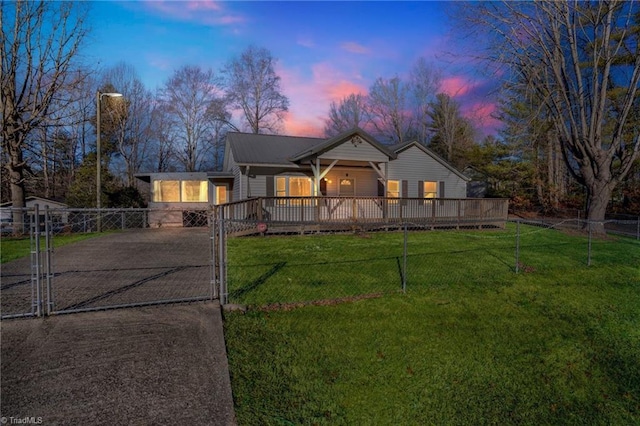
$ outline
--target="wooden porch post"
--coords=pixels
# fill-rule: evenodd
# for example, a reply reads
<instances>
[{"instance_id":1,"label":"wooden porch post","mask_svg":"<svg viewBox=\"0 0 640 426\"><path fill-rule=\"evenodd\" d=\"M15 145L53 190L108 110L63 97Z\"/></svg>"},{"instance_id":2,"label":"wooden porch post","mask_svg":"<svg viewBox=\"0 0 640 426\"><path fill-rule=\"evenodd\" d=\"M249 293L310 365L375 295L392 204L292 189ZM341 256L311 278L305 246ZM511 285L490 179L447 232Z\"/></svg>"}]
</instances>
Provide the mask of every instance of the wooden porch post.
<instances>
[{"instance_id":1,"label":"wooden porch post","mask_svg":"<svg viewBox=\"0 0 640 426\"><path fill-rule=\"evenodd\" d=\"M315 183L314 187L314 196L319 196L320 194L320 178L321 180L320 173L320 159L316 157L316 166L312 168L314 175L314 179Z\"/></svg>"}]
</instances>

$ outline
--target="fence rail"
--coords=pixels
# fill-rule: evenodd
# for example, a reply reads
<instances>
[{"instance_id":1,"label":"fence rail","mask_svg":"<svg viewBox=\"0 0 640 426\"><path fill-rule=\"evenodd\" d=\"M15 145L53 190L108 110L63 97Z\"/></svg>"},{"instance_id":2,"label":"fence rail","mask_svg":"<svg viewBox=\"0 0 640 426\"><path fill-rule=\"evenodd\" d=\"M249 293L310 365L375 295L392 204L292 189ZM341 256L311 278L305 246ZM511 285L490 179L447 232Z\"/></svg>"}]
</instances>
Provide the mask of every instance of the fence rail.
<instances>
[{"instance_id":1,"label":"fence rail","mask_svg":"<svg viewBox=\"0 0 640 426\"><path fill-rule=\"evenodd\" d=\"M504 227L508 214L508 199L444 199L364 197L260 197L226 204L215 207L225 220L232 221L239 224L229 232L249 232L251 222L264 222L272 225L269 232L279 232L287 230L283 226L307 225L307 229L324 230L334 230L337 225L347 225L351 226L365 224L398 225L409 221L434 227Z\"/></svg>"}]
</instances>

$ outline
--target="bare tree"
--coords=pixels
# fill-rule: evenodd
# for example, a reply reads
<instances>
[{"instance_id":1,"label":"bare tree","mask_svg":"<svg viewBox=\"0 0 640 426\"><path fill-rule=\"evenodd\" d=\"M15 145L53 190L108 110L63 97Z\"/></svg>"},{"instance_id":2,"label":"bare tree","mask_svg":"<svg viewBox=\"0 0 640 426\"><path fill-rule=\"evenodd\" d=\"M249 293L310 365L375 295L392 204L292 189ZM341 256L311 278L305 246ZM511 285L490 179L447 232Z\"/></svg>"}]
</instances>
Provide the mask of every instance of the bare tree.
<instances>
[{"instance_id":1,"label":"bare tree","mask_svg":"<svg viewBox=\"0 0 640 426\"><path fill-rule=\"evenodd\" d=\"M486 3L478 4L467 18L468 22L477 24L476 28L486 32L492 42L489 59L504 65L513 77L508 86L531 94L532 99L541 99L540 107L554 125L565 163L572 174L587 190L586 212L589 220L598 222L597 231L604 232L603 219L614 188L626 177L640 153L640 128L630 125L630 118L640 95L640 55L638 51L640 12L636 1L575 1L555 1Z\"/></svg>"},{"instance_id":2,"label":"bare tree","mask_svg":"<svg viewBox=\"0 0 640 426\"><path fill-rule=\"evenodd\" d=\"M162 109L168 116L167 136L172 142L174 153L186 171L198 171L211 147L211 136L215 132L214 123L218 120L225 120L225 106L218 80L210 69L205 71L196 66L186 66L176 71L166 83L161 92Z\"/></svg>"},{"instance_id":3,"label":"bare tree","mask_svg":"<svg viewBox=\"0 0 640 426\"><path fill-rule=\"evenodd\" d=\"M367 107L367 98L361 94L351 94L342 99L338 105L336 102L331 102L329 113L329 118L325 120L325 136L329 137L334 136L355 127L363 127L369 121Z\"/></svg>"},{"instance_id":4,"label":"bare tree","mask_svg":"<svg viewBox=\"0 0 640 426\"><path fill-rule=\"evenodd\" d=\"M373 84L370 89L369 96L369 109L371 116L371 122L377 133L384 139L392 143L401 143L413 137L412 131L414 122L410 107L410 87L397 76L390 79L378 78Z\"/></svg>"},{"instance_id":5,"label":"bare tree","mask_svg":"<svg viewBox=\"0 0 640 426\"><path fill-rule=\"evenodd\" d=\"M431 106L434 101L440 85L441 79L441 71L421 57L415 63L410 73L409 84L412 97L414 116L414 132L419 142L425 144L429 141L429 137L431 133L431 121L430 116Z\"/></svg>"},{"instance_id":6,"label":"bare tree","mask_svg":"<svg viewBox=\"0 0 640 426\"><path fill-rule=\"evenodd\" d=\"M24 149L27 138L32 131L42 125L43 121L52 113L51 109L55 99L59 96L63 87L72 83L72 79L77 77L72 71L77 53L86 34L84 26L85 12L83 3L68 2L20 1L2 2L0 8L0 55L2 64L1 85L1 98L2 146L8 157L8 162L5 166L9 172L11 198L14 207L23 207L25 203L25 187L24 176L25 168ZM22 223L21 214L15 214L14 219L15 224Z\"/></svg>"},{"instance_id":7,"label":"bare tree","mask_svg":"<svg viewBox=\"0 0 640 426\"><path fill-rule=\"evenodd\" d=\"M280 78L275 72L274 68L276 60L267 49L249 46L240 56L232 59L226 66L223 71L226 77L226 92L232 108L242 109L243 117L251 131L256 134L266 132L277 133L284 114L288 110L289 102L287 97L283 95L280 85Z\"/></svg>"},{"instance_id":8,"label":"bare tree","mask_svg":"<svg viewBox=\"0 0 640 426\"><path fill-rule=\"evenodd\" d=\"M439 93L436 97L436 101L431 103L431 110L427 113L431 119L430 130L434 132L430 145L435 151L455 166L460 168L464 166L463 161L464 153L470 148L473 143L473 128L468 119L464 118L461 114L459 104L445 93Z\"/></svg>"},{"instance_id":9,"label":"bare tree","mask_svg":"<svg viewBox=\"0 0 640 426\"><path fill-rule=\"evenodd\" d=\"M150 137L151 141L151 154L147 160L150 170L157 172L166 172L174 170L175 157L171 137L171 127L170 115L163 104L159 100L161 95L157 95L157 101L152 112L152 120L154 124Z\"/></svg>"},{"instance_id":10,"label":"bare tree","mask_svg":"<svg viewBox=\"0 0 640 426\"><path fill-rule=\"evenodd\" d=\"M74 84L62 87L58 95L50 107L51 113L31 135L27 140L25 155L27 167L33 172L31 180L25 175L26 184L35 177L37 185L28 185L29 192L49 198L64 198L68 188L74 178L76 168L79 160L84 158L87 141L95 136L95 131L91 126L95 95L94 82L91 77L91 70L79 68L73 71L77 75L72 80Z\"/></svg>"},{"instance_id":11,"label":"bare tree","mask_svg":"<svg viewBox=\"0 0 640 426\"><path fill-rule=\"evenodd\" d=\"M147 154L152 125L153 95L146 89L132 65L120 63L104 72L104 80L114 87L116 91L122 94L122 98L113 99L115 110L115 147L119 156L122 160L123 172L127 186L133 185L134 174L138 172ZM119 111L118 108L125 108L127 111Z\"/></svg>"}]
</instances>

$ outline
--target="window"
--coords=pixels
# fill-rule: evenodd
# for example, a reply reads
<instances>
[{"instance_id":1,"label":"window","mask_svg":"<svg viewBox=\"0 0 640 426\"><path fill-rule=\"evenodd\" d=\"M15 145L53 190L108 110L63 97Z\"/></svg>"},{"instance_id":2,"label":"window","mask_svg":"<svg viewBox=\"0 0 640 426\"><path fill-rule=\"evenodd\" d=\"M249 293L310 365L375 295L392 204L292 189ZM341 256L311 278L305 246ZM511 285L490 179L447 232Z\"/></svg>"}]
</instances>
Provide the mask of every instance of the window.
<instances>
[{"instance_id":1,"label":"window","mask_svg":"<svg viewBox=\"0 0 640 426\"><path fill-rule=\"evenodd\" d=\"M296 177L276 177L276 197L283 197L288 196L293 197L304 197L312 195L312 182L310 178Z\"/></svg>"},{"instance_id":2,"label":"window","mask_svg":"<svg viewBox=\"0 0 640 426\"><path fill-rule=\"evenodd\" d=\"M279 197L283 197L287 196L287 192L286 188L287 178L285 177L277 177L276 180L276 196Z\"/></svg>"},{"instance_id":3,"label":"window","mask_svg":"<svg viewBox=\"0 0 640 426\"><path fill-rule=\"evenodd\" d=\"M227 202L227 187L225 186L216 186L216 200L217 204L223 204Z\"/></svg>"},{"instance_id":4,"label":"window","mask_svg":"<svg viewBox=\"0 0 640 426\"><path fill-rule=\"evenodd\" d=\"M159 180L153 181L153 202L208 202L208 185L207 181L199 181Z\"/></svg>"},{"instance_id":5,"label":"window","mask_svg":"<svg viewBox=\"0 0 640 426\"><path fill-rule=\"evenodd\" d=\"M180 202L180 192L179 181L171 181L155 180L154 183L153 192L154 190L153 199L154 202Z\"/></svg>"},{"instance_id":6,"label":"window","mask_svg":"<svg viewBox=\"0 0 640 426\"><path fill-rule=\"evenodd\" d=\"M182 181L182 202L208 202L207 191L207 181Z\"/></svg>"},{"instance_id":7,"label":"window","mask_svg":"<svg viewBox=\"0 0 640 426\"><path fill-rule=\"evenodd\" d=\"M437 182L424 181L423 184L423 194L424 198L437 198Z\"/></svg>"},{"instance_id":8,"label":"window","mask_svg":"<svg viewBox=\"0 0 640 426\"><path fill-rule=\"evenodd\" d=\"M389 180L387 183L387 197L390 198L399 198L400 196L400 181L396 180Z\"/></svg>"},{"instance_id":9,"label":"window","mask_svg":"<svg viewBox=\"0 0 640 426\"><path fill-rule=\"evenodd\" d=\"M289 196L300 197L307 196L311 196L312 192L311 191L311 179L306 178L289 177Z\"/></svg>"}]
</instances>

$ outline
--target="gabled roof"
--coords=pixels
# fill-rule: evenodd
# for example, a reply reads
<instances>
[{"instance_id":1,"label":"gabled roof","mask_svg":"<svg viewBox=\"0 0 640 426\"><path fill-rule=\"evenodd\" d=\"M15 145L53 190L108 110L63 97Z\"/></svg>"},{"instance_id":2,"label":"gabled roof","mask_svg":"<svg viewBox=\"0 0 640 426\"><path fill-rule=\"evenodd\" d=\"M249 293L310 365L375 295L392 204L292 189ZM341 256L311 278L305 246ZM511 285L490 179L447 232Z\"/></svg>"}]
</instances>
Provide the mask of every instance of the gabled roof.
<instances>
[{"instance_id":1,"label":"gabled roof","mask_svg":"<svg viewBox=\"0 0 640 426\"><path fill-rule=\"evenodd\" d=\"M373 137L363 130L356 127L342 133L314 146L307 148L309 149L302 150L298 153L290 158L291 161L296 162L309 158L313 158L338 146L356 136L357 136L366 141L391 159L395 159L396 155L386 147L378 142Z\"/></svg>"},{"instance_id":2,"label":"gabled roof","mask_svg":"<svg viewBox=\"0 0 640 426\"><path fill-rule=\"evenodd\" d=\"M390 149L397 154L399 154L404 151L414 146L418 148L431 157L446 168L454 173L458 176L466 181L470 181L470 178L459 171L437 154L422 144L416 141L409 141L411 142L406 142L389 146Z\"/></svg>"},{"instance_id":3,"label":"gabled roof","mask_svg":"<svg viewBox=\"0 0 640 426\"><path fill-rule=\"evenodd\" d=\"M233 154L233 158L238 165L264 165L275 166L298 167L289 159L299 152L310 148L326 141L326 139L316 138L257 134L230 132L227 136L227 142Z\"/></svg>"},{"instance_id":4,"label":"gabled roof","mask_svg":"<svg viewBox=\"0 0 640 426\"><path fill-rule=\"evenodd\" d=\"M68 206L67 204L61 201L35 196L27 196L25 199L25 204L30 203L41 203L44 205L54 205L61 208L67 208ZM13 205L12 201L7 201L7 202L0 204L0 207L5 208L9 208Z\"/></svg>"}]
</instances>

